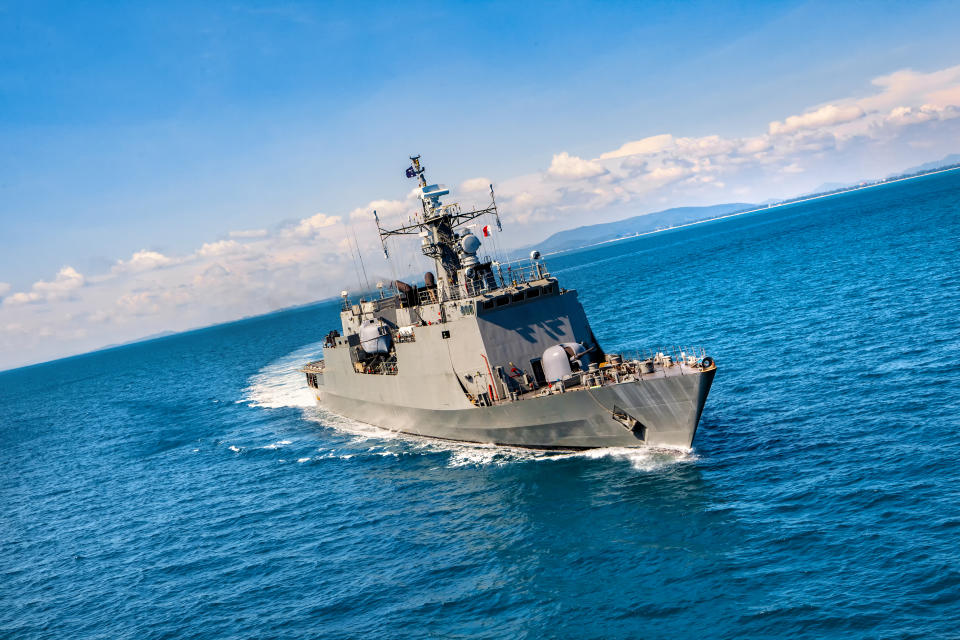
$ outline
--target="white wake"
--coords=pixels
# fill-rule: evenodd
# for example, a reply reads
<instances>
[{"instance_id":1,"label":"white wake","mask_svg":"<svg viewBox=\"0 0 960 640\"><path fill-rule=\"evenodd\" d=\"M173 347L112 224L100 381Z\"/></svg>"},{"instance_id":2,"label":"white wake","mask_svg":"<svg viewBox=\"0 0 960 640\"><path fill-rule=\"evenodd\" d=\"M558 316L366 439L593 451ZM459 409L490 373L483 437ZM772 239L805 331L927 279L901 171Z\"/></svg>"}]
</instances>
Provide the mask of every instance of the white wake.
<instances>
[{"instance_id":1,"label":"white wake","mask_svg":"<svg viewBox=\"0 0 960 640\"><path fill-rule=\"evenodd\" d=\"M314 406L315 400L306 384L306 379L300 368L309 361L318 359L322 354L322 342L317 342L302 347L268 364L250 378L242 400L251 406L267 408L280 408L291 407L306 408Z\"/></svg>"}]
</instances>

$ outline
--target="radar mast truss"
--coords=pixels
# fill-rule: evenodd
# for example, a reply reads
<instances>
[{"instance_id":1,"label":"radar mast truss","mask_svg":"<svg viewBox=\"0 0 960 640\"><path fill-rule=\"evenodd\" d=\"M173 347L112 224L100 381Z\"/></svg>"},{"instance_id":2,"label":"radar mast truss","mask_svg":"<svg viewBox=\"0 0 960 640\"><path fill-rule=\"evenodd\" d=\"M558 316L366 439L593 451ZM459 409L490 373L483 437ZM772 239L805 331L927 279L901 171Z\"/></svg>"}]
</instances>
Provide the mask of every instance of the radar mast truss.
<instances>
[{"instance_id":1,"label":"radar mast truss","mask_svg":"<svg viewBox=\"0 0 960 640\"><path fill-rule=\"evenodd\" d=\"M420 163L420 155L409 157L413 164L407 172L408 177L416 176L420 185L422 212L422 219L411 224L392 229L384 229L375 210L374 215L385 258L389 258L387 239L393 236L416 235L424 238L422 249L423 254L437 261L450 276L459 266L458 252L456 247L457 239L453 230L483 215L490 214L494 216L498 231L503 231L495 199L493 186L490 185L491 203L489 207L463 212L458 203L441 205L439 197L450 192L438 185L428 185L424 175L425 169Z\"/></svg>"}]
</instances>

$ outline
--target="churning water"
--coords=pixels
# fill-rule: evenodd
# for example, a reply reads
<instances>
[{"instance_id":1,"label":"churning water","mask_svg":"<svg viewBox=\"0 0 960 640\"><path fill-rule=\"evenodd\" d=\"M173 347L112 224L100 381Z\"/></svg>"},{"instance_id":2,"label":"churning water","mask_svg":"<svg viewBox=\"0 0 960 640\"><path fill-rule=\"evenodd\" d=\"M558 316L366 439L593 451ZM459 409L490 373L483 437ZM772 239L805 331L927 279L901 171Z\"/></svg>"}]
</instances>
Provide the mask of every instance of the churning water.
<instances>
[{"instance_id":1,"label":"churning water","mask_svg":"<svg viewBox=\"0 0 960 640\"><path fill-rule=\"evenodd\" d=\"M571 454L452 444L401 436L317 410L296 368L321 352L317 339L336 325L336 305L323 304L0 374L0 636L21 638L490 637L529 638L956 637L960 622L960 257L960 174L950 173L553 257L547 263L565 286L578 289L598 337L608 350L702 343L720 367L693 451L608 450Z\"/></svg>"}]
</instances>

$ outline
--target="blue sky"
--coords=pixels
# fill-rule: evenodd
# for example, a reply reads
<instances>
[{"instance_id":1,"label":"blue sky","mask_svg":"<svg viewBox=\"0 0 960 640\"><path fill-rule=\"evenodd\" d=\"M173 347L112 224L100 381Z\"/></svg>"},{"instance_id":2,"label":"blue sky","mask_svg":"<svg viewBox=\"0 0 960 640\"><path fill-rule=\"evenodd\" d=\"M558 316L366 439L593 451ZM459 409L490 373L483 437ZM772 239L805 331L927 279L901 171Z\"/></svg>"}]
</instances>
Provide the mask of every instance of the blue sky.
<instances>
[{"instance_id":1,"label":"blue sky","mask_svg":"<svg viewBox=\"0 0 960 640\"><path fill-rule=\"evenodd\" d=\"M533 241L554 229L652 211L668 206L787 196L826 182L869 178L959 151L952 116L955 68L960 62L960 3L720 3L457 3L0 3L0 297L0 368L74 352L158 330L183 328L315 298L336 291L337 239L319 237L371 201L386 200L398 216L410 186L401 176L407 154L423 153L432 177L456 185L479 177L504 187L509 245ZM231 304L205 305L184 292L212 268L250 285ZM316 255L316 271L291 272L283 260L254 264L252 238L274 238L257 250L276 256L292 247L294 236ZM753 140L763 162L721 165L734 141ZM758 138L775 135L770 123L819 112L776 133L794 136L770 155ZM879 121L898 108L920 109L926 103L939 110L902 112L896 133ZM641 153L612 153L627 143L654 138ZM105 309L133 308L131 317L104 315ZM303 279L302 285L269 283L291 277ZM152 303L126 306L131 297Z\"/></svg>"}]
</instances>

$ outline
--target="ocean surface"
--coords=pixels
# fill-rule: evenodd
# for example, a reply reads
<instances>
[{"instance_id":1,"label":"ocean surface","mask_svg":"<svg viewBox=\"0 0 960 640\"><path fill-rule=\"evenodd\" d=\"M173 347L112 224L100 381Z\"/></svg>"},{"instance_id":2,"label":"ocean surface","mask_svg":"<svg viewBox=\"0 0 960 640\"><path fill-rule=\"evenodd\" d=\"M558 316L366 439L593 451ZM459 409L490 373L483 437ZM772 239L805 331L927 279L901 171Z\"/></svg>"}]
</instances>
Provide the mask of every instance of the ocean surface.
<instances>
[{"instance_id":1,"label":"ocean surface","mask_svg":"<svg viewBox=\"0 0 960 640\"><path fill-rule=\"evenodd\" d=\"M720 366L692 451L608 450L563 455L462 445L398 436L314 408L297 366L321 353L320 339L337 322L336 304L326 303L0 374L0 638L960 638L960 172L952 172L547 258L548 266L567 288L577 288L598 337L609 351L680 343L704 345Z\"/></svg>"}]
</instances>

